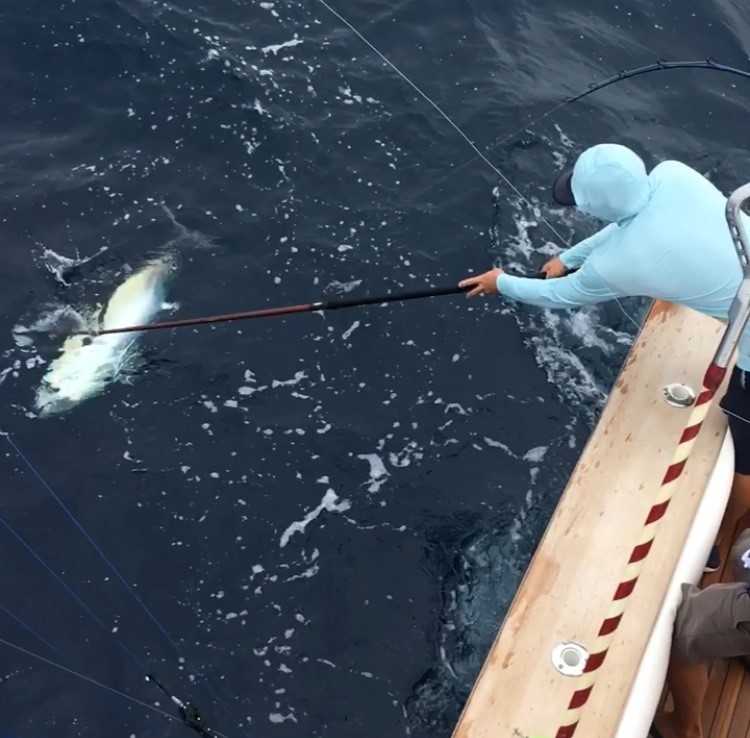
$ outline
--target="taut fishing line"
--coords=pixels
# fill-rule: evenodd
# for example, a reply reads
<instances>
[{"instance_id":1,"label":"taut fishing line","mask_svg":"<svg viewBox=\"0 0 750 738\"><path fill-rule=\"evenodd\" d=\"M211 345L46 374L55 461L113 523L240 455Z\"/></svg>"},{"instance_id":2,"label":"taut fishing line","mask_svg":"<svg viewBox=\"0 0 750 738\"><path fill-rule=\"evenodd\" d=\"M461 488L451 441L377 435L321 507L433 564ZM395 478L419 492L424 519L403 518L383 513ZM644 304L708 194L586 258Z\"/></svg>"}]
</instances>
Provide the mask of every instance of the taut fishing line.
<instances>
[{"instance_id":1,"label":"taut fishing line","mask_svg":"<svg viewBox=\"0 0 750 738\"><path fill-rule=\"evenodd\" d=\"M439 113L489 168L498 175L505 184L525 203L533 210L535 206L508 177L485 155L463 129L418 85L401 70L360 31L346 18L325 0L316 0L322 5L370 48L375 54ZM591 89L574 98L568 98L539 118L551 116L554 112L562 107L595 91ZM562 236L549 220L539 213L538 217L563 244L570 245L568 240ZM640 330L641 326L627 311L619 298L614 298L622 313L635 326L636 332ZM521 130L509 135L513 137L530 126L528 122ZM605 82L602 86L613 84L614 80ZM469 160L463 164L459 168L464 166L474 160Z\"/></svg>"},{"instance_id":2,"label":"taut fishing line","mask_svg":"<svg viewBox=\"0 0 750 738\"><path fill-rule=\"evenodd\" d=\"M621 71L599 82L592 83L585 91L565 98L542 114L532 118L516 131L502 136L485 149L488 153L498 146L506 143L518 135L552 116L561 109L607 87L632 78L660 71L683 69L701 69L722 72L750 79L750 71L741 69L720 63L710 58L703 60L673 61L658 60L654 63ZM525 203L534 210L534 205L520 190L489 158L460 126L430 96L383 53L351 22L325 0L316 0L347 27L380 58L388 66L438 112L470 147L481 160ZM614 298L620 310L638 332L642 325L630 315L619 298ZM563 237L553 225L540 213L539 218L562 243L569 246L569 240ZM452 175L475 160L470 159L452 169ZM432 183L428 190L436 183Z\"/></svg>"},{"instance_id":3,"label":"taut fishing line","mask_svg":"<svg viewBox=\"0 0 750 738\"><path fill-rule=\"evenodd\" d=\"M656 72L672 70L693 69L711 70L735 75L750 79L750 70L745 70L722 64L709 58L705 60L679 61L666 61L660 60L654 63L624 70L598 82L591 83L585 91L568 97L564 99L545 112L528 120L524 126L509 134L499 137L484 150L488 152L508 142L514 137L549 118L564 108L612 85L640 76ZM460 168L474 160L468 160L456 168Z\"/></svg>"},{"instance_id":4,"label":"taut fishing line","mask_svg":"<svg viewBox=\"0 0 750 738\"><path fill-rule=\"evenodd\" d=\"M509 142L522 133L529 131L564 108L612 85L629 80L633 78L661 71L698 69L721 72L750 79L750 71L719 63L709 58L704 60L668 61L660 60L651 64L630 68L619 72L598 82L591 83L586 90L563 99L544 112L535 116L529 116L527 120L522 126L511 132L497 137L494 142L485 148L486 155L496 148ZM475 161L473 157L451 168L450 174L427 186L420 194L424 194L437 185Z\"/></svg>"},{"instance_id":5,"label":"taut fishing line","mask_svg":"<svg viewBox=\"0 0 750 738\"><path fill-rule=\"evenodd\" d=\"M0 637L0 644L66 673L123 698L146 709L160 714L170 720L177 721L177 718L171 714L130 695L107 685L97 680L82 673L65 666L43 656L4 639Z\"/></svg>"},{"instance_id":6,"label":"taut fishing line","mask_svg":"<svg viewBox=\"0 0 750 738\"><path fill-rule=\"evenodd\" d=\"M546 111L530 119L518 129L497 139L484 150L488 152L509 141L516 136L552 116L561 109L605 88L623 81L654 72L683 69L701 69L726 73L750 79L750 70L745 70L717 62L711 58L703 60L671 61L660 60L651 64L623 70L601 81L592 83L585 91L565 98ZM316 0L322 5L343 24L347 27L404 81L438 112L470 147L481 160L494 171L509 188L524 202L533 208L533 204L488 157L462 128L455 122L451 116L365 36L356 26L325 0ZM568 243L545 218L539 217L554 235L563 242ZM474 160L470 159L452 169L455 171L462 168Z\"/></svg>"},{"instance_id":7,"label":"taut fishing line","mask_svg":"<svg viewBox=\"0 0 750 738\"><path fill-rule=\"evenodd\" d=\"M110 693L118 696L129 702L160 715L173 722L182 722L180 719L156 706L150 704L122 691L101 682L87 675L72 669L0 637L0 644L54 668L77 678ZM226 735L212 729L211 733L221 738L227 738Z\"/></svg>"},{"instance_id":8,"label":"taut fishing line","mask_svg":"<svg viewBox=\"0 0 750 738\"><path fill-rule=\"evenodd\" d=\"M489 152L551 117L565 107L609 86L640 76L661 71L684 69L702 69L731 74L750 79L750 71L729 66L710 59L690 61L663 61L622 71L599 82L593 83L583 92L565 98L544 112L529 119L521 128L498 138L483 151L441 106L382 52L352 23L325 0L316 0L353 33L440 115L466 143L477 157L489 167L519 199L534 210L534 204L488 156ZM7 433L2 433L17 455L67 515L71 522L87 540L99 556L176 652L180 650L166 628L137 594L133 588L63 501L55 492ZM92 678L1 638L0 644L46 664L174 721L181 721L175 716ZM0 522L49 572L99 625L107 631L107 626L67 584L6 521L0 518ZM23 621L5 608L0 607L3 612L56 653L57 649ZM563 245L569 243L544 216L539 214L539 219ZM141 670L146 668L138 657L119 640L114 639ZM621 303L617 300L621 310L639 331L640 326L625 310ZM452 174L473 162L473 158L452 168ZM212 731L213 735L224 736L217 731Z\"/></svg>"},{"instance_id":9,"label":"taut fishing line","mask_svg":"<svg viewBox=\"0 0 750 738\"><path fill-rule=\"evenodd\" d=\"M166 628L146 605L115 565L108 557L65 503L7 432L0 431L17 456L66 514L72 523L96 551L101 559L114 574L148 617L156 626L179 657L180 653L179 647L169 634ZM108 626L86 602L43 558L9 522L0 515L0 526L6 529L29 554L61 585L66 592L78 605L103 631L109 635L142 674L146 675L148 670L143 660L130 649L123 640L113 634ZM4 608L0 608L11 618L42 641L58 654L60 653L31 627ZM204 681L213 698L226 706L226 702L218 695L205 675L197 670L197 675ZM1 641L5 645L14 646ZM118 691L109 689L112 693Z\"/></svg>"},{"instance_id":10,"label":"taut fishing line","mask_svg":"<svg viewBox=\"0 0 750 738\"><path fill-rule=\"evenodd\" d=\"M462 128L418 85L403 72L356 28L355 26L324 0L316 0L321 4L332 14L345 25L393 70L427 102L437 111L481 159L485 164L491 168L514 193L533 209L533 204L511 181L481 150ZM540 218L557 237L564 242L565 240L558 232L550 222L540 215Z\"/></svg>"},{"instance_id":11,"label":"taut fishing line","mask_svg":"<svg viewBox=\"0 0 750 738\"><path fill-rule=\"evenodd\" d=\"M54 653L61 657L60 651L31 626L18 616L0 604L0 611L13 621L20 627L29 633L46 646Z\"/></svg>"}]
</instances>

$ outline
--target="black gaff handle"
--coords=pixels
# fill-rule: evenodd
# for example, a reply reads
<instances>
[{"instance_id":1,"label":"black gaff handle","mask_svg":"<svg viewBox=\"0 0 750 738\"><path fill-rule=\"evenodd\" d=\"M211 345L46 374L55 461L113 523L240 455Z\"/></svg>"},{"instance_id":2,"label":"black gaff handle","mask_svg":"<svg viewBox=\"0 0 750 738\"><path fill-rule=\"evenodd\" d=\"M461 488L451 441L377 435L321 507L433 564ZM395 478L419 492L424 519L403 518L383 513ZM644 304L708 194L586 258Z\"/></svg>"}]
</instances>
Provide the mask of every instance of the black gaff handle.
<instances>
[{"instance_id":1,"label":"black gaff handle","mask_svg":"<svg viewBox=\"0 0 750 738\"><path fill-rule=\"evenodd\" d=\"M353 307L382 304L458 294L465 292L465 288L454 285L442 287L402 292L386 295L367 297L356 297L331 300L315 303L316 309L321 310L334 310Z\"/></svg>"},{"instance_id":2,"label":"black gaff handle","mask_svg":"<svg viewBox=\"0 0 750 738\"><path fill-rule=\"evenodd\" d=\"M340 299L315 303L318 310L332 310L353 307L381 304L457 294L466 292L467 288L455 286L442 287L395 293L391 295ZM546 280L545 272L539 271L527 278ZM567 272L566 276L579 270L575 269Z\"/></svg>"}]
</instances>

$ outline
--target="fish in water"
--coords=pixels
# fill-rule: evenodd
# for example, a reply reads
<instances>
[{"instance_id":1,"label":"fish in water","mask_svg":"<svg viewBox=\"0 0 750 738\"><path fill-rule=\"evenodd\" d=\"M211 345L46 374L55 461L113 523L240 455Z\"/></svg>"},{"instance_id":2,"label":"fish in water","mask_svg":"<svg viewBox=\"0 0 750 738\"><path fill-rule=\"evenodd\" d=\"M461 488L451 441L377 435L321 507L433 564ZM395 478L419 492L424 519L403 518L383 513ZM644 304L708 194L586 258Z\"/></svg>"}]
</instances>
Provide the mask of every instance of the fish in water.
<instances>
[{"instance_id":1,"label":"fish in water","mask_svg":"<svg viewBox=\"0 0 750 738\"><path fill-rule=\"evenodd\" d=\"M138 335L131 333L99 336L92 339L81 335L70 336L65 342L61 354L50 366L36 394L36 408L44 416L60 413L101 392L107 384L117 379L131 357ZM101 324L88 326L92 331L125 327L131 325L147 323L162 309L167 278L172 270L172 263L168 258L151 262L133 274L115 290L106 307ZM92 322L97 322L98 314L93 317Z\"/></svg>"}]
</instances>

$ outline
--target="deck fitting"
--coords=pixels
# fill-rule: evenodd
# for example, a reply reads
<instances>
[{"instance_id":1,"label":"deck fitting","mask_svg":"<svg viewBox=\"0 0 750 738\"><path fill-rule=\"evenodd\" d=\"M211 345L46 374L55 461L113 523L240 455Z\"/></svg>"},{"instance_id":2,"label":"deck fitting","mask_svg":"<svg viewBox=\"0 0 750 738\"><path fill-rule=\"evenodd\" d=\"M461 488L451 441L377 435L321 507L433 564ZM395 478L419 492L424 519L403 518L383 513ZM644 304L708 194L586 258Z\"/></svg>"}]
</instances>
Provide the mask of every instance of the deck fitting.
<instances>
[{"instance_id":1,"label":"deck fitting","mask_svg":"<svg viewBox=\"0 0 750 738\"><path fill-rule=\"evenodd\" d=\"M673 383L664 387L663 391L667 403L676 407L685 408L692 407L696 399L696 395L693 389L688 385L677 383Z\"/></svg>"},{"instance_id":2,"label":"deck fitting","mask_svg":"<svg viewBox=\"0 0 750 738\"><path fill-rule=\"evenodd\" d=\"M558 644L553 648L552 655L552 662L556 670L561 674L565 676L577 677L582 675L589 657L589 653L585 647L578 643L572 642L563 642Z\"/></svg>"}]
</instances>

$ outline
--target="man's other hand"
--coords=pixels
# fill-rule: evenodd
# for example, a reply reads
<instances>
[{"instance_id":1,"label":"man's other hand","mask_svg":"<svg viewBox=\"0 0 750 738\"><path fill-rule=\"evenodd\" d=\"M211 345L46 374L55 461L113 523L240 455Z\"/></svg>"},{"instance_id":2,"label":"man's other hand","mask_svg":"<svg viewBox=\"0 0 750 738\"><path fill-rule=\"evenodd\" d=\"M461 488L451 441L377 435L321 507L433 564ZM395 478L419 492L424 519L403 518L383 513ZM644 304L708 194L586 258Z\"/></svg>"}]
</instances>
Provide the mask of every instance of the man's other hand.
<instances>
[{"instance_id":1,"label":"man's other hand","mask_svg":"<svg viewBox=\"0 0 750 738\"><path fill-rule=\"evenodd\" d=\"M480 275L467 278L463 280L459 283L459 287L466 288L472 288L467 292L467 297L474 297L484 295L493 295L498 293L497 284L497 279L504 272L499 267Z\"/></svg>"}]
</instances>

